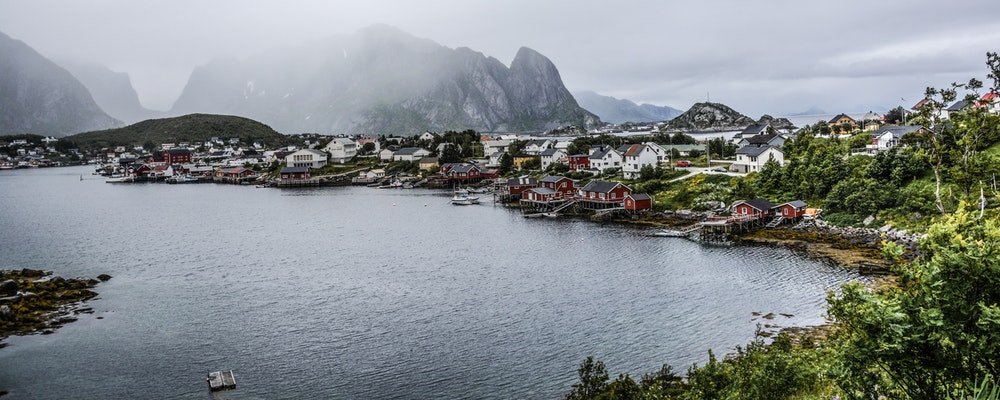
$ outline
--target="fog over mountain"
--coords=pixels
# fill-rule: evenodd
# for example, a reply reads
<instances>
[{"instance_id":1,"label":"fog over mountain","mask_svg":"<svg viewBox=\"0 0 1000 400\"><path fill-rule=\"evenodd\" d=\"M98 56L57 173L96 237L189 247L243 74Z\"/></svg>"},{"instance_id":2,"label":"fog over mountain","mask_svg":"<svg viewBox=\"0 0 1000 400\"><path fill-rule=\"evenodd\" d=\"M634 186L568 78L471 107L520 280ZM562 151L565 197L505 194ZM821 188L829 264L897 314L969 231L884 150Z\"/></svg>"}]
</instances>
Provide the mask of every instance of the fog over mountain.
<instances>
[{"instance_id":1,"label":"fog over mountain","mask_svg":"<svg viewBox=\"0 0 1000 400\"><path fill-rule=\"evenodd\" d=\"M592 125L599 119L580 107L563 84L557 68L545 57L532 49L520 48L509 67L496 59L467 48L452 49L384 25L376 25L347 36L336 36L295 46L278 47L245 59L218 59L196 68L170 113L176 115L196 112L241 115L261 121L285 133L311 132L330 133L389 133L412 134L426 130L473 129L488 131L544 130L567 124Z\"/></svg>"},{"instance_id":2,"label":"fog over mountain","mask_svg":"<svg viewBox=\"0 0 1000 400\"><path fill-rule=\"evenodd\" d=\"M600 117L602 121L614 123L633 122L650 122L667 121L681 114L683 111L667 106L658 106L644 103L640 105L628 99L619 99L609 96L604 96L592 91L580 91L573 94L580 106Z\"/></svg>"},{"instance_id":3,"label":"fog over mountain","mask_svg":"<svg viewBox=\"0 0 1000 400\"><path fill-rule=\"evenodd\" d=\"M111 116L127 124L133 123L157 116L162 113L144 108L140 102L138 95L132 85L129 74L124 72L116 72L102 65L87 63L78 63L70 61L60 61L59 64L65 68L87 88L97 105L105 112Z\"/></svg>"},{"instance_id":4,"label":"fog over mountain","mask_svg":"<svg viewBox=\"0 0 1000 400\"><path fill-rule=\"evenodd\" d=\"M0 134L31 133L45 135L62 136L83 131L121 126L121 122L109 116L100 109L84 86L68 72L40 54L23 42L0 32Z\"/></svg>"}]
</instances>

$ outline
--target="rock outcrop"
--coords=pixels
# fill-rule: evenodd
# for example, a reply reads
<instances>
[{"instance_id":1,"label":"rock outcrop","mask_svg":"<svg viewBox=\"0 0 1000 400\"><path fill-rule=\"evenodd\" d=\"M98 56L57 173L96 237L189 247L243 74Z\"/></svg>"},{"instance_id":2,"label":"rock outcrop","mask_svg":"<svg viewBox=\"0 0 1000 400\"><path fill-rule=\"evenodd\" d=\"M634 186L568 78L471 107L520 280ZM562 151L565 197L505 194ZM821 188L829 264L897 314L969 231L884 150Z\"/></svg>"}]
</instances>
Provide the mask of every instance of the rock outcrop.
<instances>
[{"instance_id":1,"label":"rock outcrop","mask_svg":"<svg viewBox=\"0 0 1000 400\"><path fill-rule=\"evenodd\" d=\"M667 125L668 129L689 130L735 130L742 129L756 122L747 116L742 114L723 104L707 102L701 102L696 104L679 116L670 121Z\"/></svg>"}]
</instances>

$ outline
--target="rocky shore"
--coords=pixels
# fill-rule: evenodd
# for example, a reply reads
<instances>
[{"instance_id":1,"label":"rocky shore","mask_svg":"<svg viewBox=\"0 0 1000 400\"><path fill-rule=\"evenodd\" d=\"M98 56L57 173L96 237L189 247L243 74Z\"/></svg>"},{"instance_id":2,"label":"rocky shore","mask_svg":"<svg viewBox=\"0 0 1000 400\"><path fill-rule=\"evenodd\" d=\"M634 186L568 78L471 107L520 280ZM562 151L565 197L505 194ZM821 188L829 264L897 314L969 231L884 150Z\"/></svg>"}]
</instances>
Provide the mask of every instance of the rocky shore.
<instances>
[{"instance_id":1,"label":"rocky shore","mask_svg":"<svg viewBox=\"0 0 1000 400\"><path fill-rule=\"evenodd\" d=\"M84 279L76 278L68 279L53 275L51 271L23 269L21 270L0 270L0 348L4 347L3 340L10 335L23 335L36 333L49 334L60 326L77 320L77 315L85 313L93 313L92 309L85 306L84 302L98 296L92 289L99 283L111 279L109 275L103 274L94 279Z\"/></svg>"}]
</instances>

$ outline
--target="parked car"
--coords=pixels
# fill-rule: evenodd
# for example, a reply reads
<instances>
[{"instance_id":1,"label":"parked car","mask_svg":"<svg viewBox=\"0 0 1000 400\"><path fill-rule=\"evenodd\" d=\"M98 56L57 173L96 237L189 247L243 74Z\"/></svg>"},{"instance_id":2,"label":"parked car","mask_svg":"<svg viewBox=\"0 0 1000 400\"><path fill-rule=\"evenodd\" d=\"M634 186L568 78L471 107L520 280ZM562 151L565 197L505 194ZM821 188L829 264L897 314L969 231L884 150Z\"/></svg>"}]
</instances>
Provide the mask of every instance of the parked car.
<instances>
[{"instance_id":1,"label":"parked car","mask_svg":"<svg viewBox=\"0 0 1000 400\"><path fill-rule=\"evenodd\" d=\"M690 161L686 160L680 160L675 163L676 167L688 167L691 165Z\"/></svg>"},{"instance_id":2,"label":"parked car","mask_svg":"<svg viewBox=\"0 0 1000 400\"><path fill-rule=\"evenodd\" d=\"M722 166L714 168L710 171L717 172L727 172L727 169L724 167L720 167Z\"/></svg>"}]
</instances>

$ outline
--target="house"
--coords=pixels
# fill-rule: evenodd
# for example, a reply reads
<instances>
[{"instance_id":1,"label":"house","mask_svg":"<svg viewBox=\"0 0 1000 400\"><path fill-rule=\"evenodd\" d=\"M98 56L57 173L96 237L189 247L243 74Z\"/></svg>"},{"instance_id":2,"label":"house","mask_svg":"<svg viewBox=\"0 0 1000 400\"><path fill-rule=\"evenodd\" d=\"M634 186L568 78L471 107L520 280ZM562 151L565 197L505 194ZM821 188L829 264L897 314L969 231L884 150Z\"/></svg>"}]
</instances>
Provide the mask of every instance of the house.
<instances>
[{"instance_id":1,"label":"house","mask_svg":"<svg viewBox=\"0 0 1000 400\"><path fill-rule=\"evenodd\" d=\"M589 183L579 190L578 196L584 201L588 202L605 203L622 203L627 195L631 194L632 189L619 182L614 182L595 180Z\"/></svg>"},{"instance_id":2,"label":"house","mask_svg":"<svg viewBox=\"0 0 1000 400\"><path fill-rule=\"evenodd\" d=\"M379 151L378 153L379 159L382 161L391 161L393 158L394 150L392 150L388 148Z\"/></svg>"},{"instance_id":3,"label":"house","mask_svg":"<svg viewBox=\"0 0 1000 400\"><path fill-rule=\"evenodd\" d=\"M988 112L995 114L1000 114L1000 94L994 91L990 91L982 96L978 101L977 104L980 107L985 107Z\"/></svg>"},{"instance_id":4,"label":"house","mask_svg":"<svg viewBox=\"0 0 1000 400\"><path fill-rule=\"evenodd\" d=\"M600 146L596 147L592 147L589 159L590 168L602 171L608 168L621 168L623 160L622 154L609 146Z\"/></svg>"},{"instance_id":5,"label":"house","mask_svg":"<svg viewBox=\"0 0 1000 400\"><path fill-rule=\"evenodd\" d=\"M167 150L163 152L164 162L168 164L177 164L190 163L192 160L192 153L189 149L185 148L173 148Z\"/></svg>"},{"instance_id":6,"label":"house","mask_svg":"<svg viewBox=\"0 0 1000 400\"><path fill-rule=\"evenodd\" d=\"M575 171L589 169L590 167L589 155L585 154L577 154L568 156L568 164L570 170Z\"/></svg>"},{"instance_id":7,"label":"house","mask_svg":"<svg viewBox=\"0 0 1000 400\"><path fill-rule=\"evenodd\" d=\"M771 215L772 211L775 207L768 201L764 199L750 199L752 200L738 201L732 205L732 213L737 216L747 217L751 216L766 217Z\"/></svg>"},{"instance_id":8,"label":"house","mask_svg":"<svg viewBox=\"0 0 1000 400\"><path fill-rule=\"evenodd\" d=\"M410 147L405 148L401 148L392 153L392 161L404 161L415 162L421 159L421 158L429 156L431 152L422 148Z\"/></svg>"},{"instance_id":9,"label":"house","mask_svg":"<svg viewBox=\"0 0 1000 400\"><path fill-rule=\"evenodd\" d=\"M534 188L530 188L524 191L521 195L521 201L546 203L554 201L560 201L564 199L564 195L554 190L543 187L538 187Z\"/></svg>"},{"instance_id":10,"label":"house","mask_svg":"<svg viewBox=\"0 0 1000 400\"><path fill-rule=\"evenodd\" d=\"M731 171L743 173L756 172L760 171L766 162L773 159L780 165L784 165L784 153L778 148L770 145L760 146L748 145L737 149L736 154L737 158L730 168Z\"/></svg>"},{"instance_id":11,"label":"house","mask_svg":"<svg viewBox=\"0 0 1000 400\"><path fill-rule=\"evenodd\" d=\"M500 165L500 161L504 154L507 154L504 152L496 152L491 154L490 153L487 163L487 165L492 166L498 166Z\"/></svg>"},{"instance_id":12,"label":"house","mask_svg":"<svg viewBox=\"0 0 1000 400\"><path fill-rule=\"evenodd\" d=\"M741 147L750 145L758 147L769 146L781 147L786 140L785 136L775 133L765 134L757 135L741 139L737 144Z\"/></svg>"},{"instance_id":13,"label":"house","mask_svg":"<svg viewBox=\"0 0 1000 400\"><path fill-rule=\"evenodd\" d=\"M256 172L252 170L242 167L228 167L226 168L222 168L216 171L216 177L231 179L235 179L236 180L256 176Z\"/></svg>"},{"instance_id":14,"label":"house","mask_svg":"<svg viewBox=\"0 0 1000 400\"><path fill-rule=\"evenodd\" d=\"M346 138L334 138L322 149L330 154L330 162L343 164L354 158L358 152L358 144L353 140Z\"/></svg>"},{"instance_id":15,"label":"house","mask_svg":"<svg viewBox=\"0 0 1000 400\"><path fill-rule=\"evenodd\" d=\"M428 131L429 132L425 132L418 137L419 140L430 140L430 141L434 140L437 136L437 135Z\"/></svg>"},{"instance_id":16,"label":"house","mask_svg":"<svg viewBox=\"0 0 1000 400\"><path fill-rule=\"evenodd\" d=\"M383 169L374 169L369 171L363 172L360 175L360 177L370 179L380 179L386 177L386 171Z\"/></svg>"},{"instance_id":17,"label":"house","mask_svg":"<svg viewBox=\"0 0 1000 400\"><path fill-rule=\"evenodd\" d=\"M635 179L639 177L641 168L649 166L654 168L659 165L664 156L663 151L657 151L655 147L645 144L633 144L624 154L624 159L622 168L622 172L625 179Z\"/></svg>"},{"instance_id":18,"label":"house","mask_svg":"<svg viewBox=\"0 0 1000 400\"><path fill-rule=\"evenodd\" d=\"M285 158L287 166L294 167L302 167L321 168L327 164L328 158L328 154L323 151L312 149L302 149L290 154Z\"/></svg>"},{"instance_id":19,"label":"house","mask_svg":"<svg viewBox=\"0 0 1000 400\"><path fill-rule=\"evenodd\" d=\"M482 142L484 154L491 155L498 152L502 153L506 152L511 142L510 140L487 140Z\"/></svg>"},{"instance_id":20,"label":"house","mask_svg":"<svg viewBox=\"0 0 1000 400\"><path fill-rule=\"evenodd\" d=\"M934 102L929 98L924 98L919 101L912 107L911 106L911 110L919 112L922 109L932 104Z\"/></svg>"},{"instance_id":21,"label":"house","mask_svg":"<svg viewBox=\"0 0 1000 400\"><path fill-rule=\"evenodd\" d=\"M530 140L525 146L523 150L524 154L535 155L539 155L545 150L553 147L555 143L551 140L545 139L539 140Z\"/></svg>"},{"instance_id":22,"label":"house","mask_svg":"<svg viewBox=\"0 0 1000 400\"><path fill-rule=\"evenodd\" d=\"M528 189L538 187L538 181L534 178L526 176L511 178L507 180L506 186L508 195L515 197L520 197L523 192Z\"/></svg>"},{"instance_id":23,"label":"house","mask_svg":"<svg viewBox=\"0 0 1000 400\"><path fill-rule=\"evenodd\" d=\"M550 148L545 150L540 153L540 161L542 169L546 169L551 165L555 163L564 163L567 155L564 149Z\"/></svg>"},{"instance_id":24,"label":"house","mask_svg":"<svg viewBox=\"0 0 1000 400\"><path fill-rule=\"evenodd\" d=\"M831 128L837 126L848 126L848 130L851 131L856 130L858 126L857 121L851 117L845 114L841 113L832 118L828 123Z\"/></svg>"},{"instance_id":25,"label":"house","mask_svg":"<svg viewBox=\"0 0 1000 400\"><path fill-rule=\"evenodd\" d=\"M785 219L793 219L802 217L805 213L806 207L806 202L799 200L788 202L775 207L778 215Z\"/></svg>"},{"instance_id":26,"label":"house","mask_svg":"<svg viewBox=\"0 0 1000 400\"><path fill-rule=\"evenodd\" d=\"M526 154L521 154L513 156L513 165L518 169L522 169L523 164L529 161L537 159L538 157L534 155Z\"/></svg>"},{"instance_id":27,"label":"house","mask_svg":"<svg viewBox=\"0 0 1000 400\"><path fill-rule=\"evenodd\" d=\"M905 126L889 125L881 127L878 131L872 133L872 144L866 147L873 150L887 150L900 144L903 137L916 132L925 131L922 126L913 126L909 125Z\"/></svg>"},{"instance_id":28,"label":"house","mask_svg":"<svg viewBox=\"0 0 1000 400\"><path fill-rule=\"evenodd\" d=\"M419 164L419 169L426 171L433 171L438 169L440 165L439 164L439 159L436 157L425 157L420 159Z\"/></svg>"},{"instance_id":29,"label":"house","mask_svg":"<svg viewBox=\"0 0 1000 400\"><path fill-rule=\"evenodd\" d=\"M741 140L749 138L755 136L765 134L773 133L774 131L773 127L769 123L765 122L766 123L756 123L749 126L745 128L740 132L733 136L733 142L738 144Z\"/></svg>"},{"instance_id":30,"label":"house","mask_svg":"<svg viewBox=\"0 0 1000 400\"><path fill-rule=\"evenodd\" d=\"M461 181L476 180L481 178L480 173L480 168L473 164L462 163L453 165L447 170L446 174L449 180Z\"/></svg>"},{"instance_id":31,"label":"house","mask_svg":"<svg viewBox=\"0 0 1000 400\"><path fill-rule=\"evenodd\" d=\"M882 125L883 117L877 113L870 111L861 117L861 127L862 131L869 132L877 130Z\"/></svg>"},{"instance_id":32,"label":"house","mask_svg":"<svg viewBox=\"0 0 1000 400\"><path fill-rule=\"evenodd\" d=\"M540 187L546 188L554 191L560 193L565 196L571 196L576 194L577 190L575 187L575 183L572 179L562 176L558 176L548 175L539 180Z\"/></svg>"},{"instance_id":33,"label":"house","mask_svg":"<svg viewBox=\"0 0 1000 400\"><path fill-rule=\"evenodd\" d=\"M643 211L652 209L653 200L649 195L644 193L638 194L633 194L629 193L624 199L623 206L627 211Z\"/></svg>"},{"instance_id":34,"label":"house","mask_svg":"<svg viewBox=\"0 0 1000 400\"><path fill-rule=\"evenodd\" d=\"M297 180L308 179L310 178L309 171L309 167L285 167L281 169L281 180L285 181L290 180Z\"/></svg>"}]
</instances>

